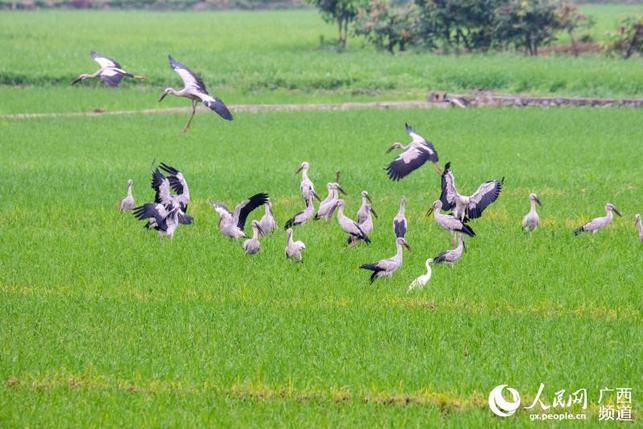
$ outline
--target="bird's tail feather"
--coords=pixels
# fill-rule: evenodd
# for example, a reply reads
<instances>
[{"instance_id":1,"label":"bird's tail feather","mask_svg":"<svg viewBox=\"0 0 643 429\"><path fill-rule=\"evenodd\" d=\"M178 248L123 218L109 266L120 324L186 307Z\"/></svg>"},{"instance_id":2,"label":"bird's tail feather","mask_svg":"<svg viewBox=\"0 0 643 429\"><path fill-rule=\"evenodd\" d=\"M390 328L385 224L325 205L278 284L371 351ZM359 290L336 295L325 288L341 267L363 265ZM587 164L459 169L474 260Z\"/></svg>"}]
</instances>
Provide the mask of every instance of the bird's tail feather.
<instances>
[{"instance_id":1,"label":"bird's tail feather","mask_svg":"<svg viewBox=\"0 0 643 429\"><path fill-rule=\"evenodd\" d=\"M578 228L573 231L573 234L576 236L584 232L584 230L582 226Z\"/></svg>"},{"instance_id":2,"label":"bird's tail feather","mask_svg":"<svg viewBox=\"0 0 643 429\"><path fill-rule=\"evenodd\" d=\"M463 224L461 231L462 232L467 235L471 237L475 237L476 234L475 233L471 227L469 225Z\"/></svg>"}]
</instances>

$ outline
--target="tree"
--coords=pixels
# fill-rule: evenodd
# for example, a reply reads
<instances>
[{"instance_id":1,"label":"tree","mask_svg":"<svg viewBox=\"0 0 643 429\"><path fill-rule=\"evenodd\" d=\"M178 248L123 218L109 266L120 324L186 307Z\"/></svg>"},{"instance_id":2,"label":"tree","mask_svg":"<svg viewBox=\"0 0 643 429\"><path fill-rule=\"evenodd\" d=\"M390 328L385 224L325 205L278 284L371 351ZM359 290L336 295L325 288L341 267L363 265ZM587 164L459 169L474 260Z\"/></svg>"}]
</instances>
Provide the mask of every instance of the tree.
<instances>
[{"instance_id":1,"label":"tree","mask_svg":"<svg viewBox=\"0 0 643 429\"><path fill-rule=\"evenodd\" d=\"M348 25L356 18L360 5L366 5L366 0L307 0L313 5L319 9L323 19L329 22L335 22L338 28L338 44L341 50L346 47L348 31Z\"/></svg>"},{"instance_id":2,"label":"tree","mask_svg":"<svg viewBox=\"0 0 643 429\"><path fill-rule=\"evenodd\" d=\"M415 43L415 25L417 21L416 9L413 4L401 6L397 8L393 8L387 0L371 0L368 9L360 9L357 16L354 29L355 34L365 36L367 40L373 44L379 49L385 49L391 53L394 53L396 47L401 51L406 50L407 46Z\"/></svg>"},{"instance_id":3,"label":"tree","mask_svg":"<svg viewBox=\"0 0 643 429\"><path fill-rule=\"evenodd\" d=\"M573 56L578 56L578 48L577 44L576 31L580 29L587 29L594 25L593 19L584 14L580 13L577 6L572 3L566 3L561 5L558 11L558 17L561 28L568 33L572 47Z\"/></svg>"},{"instance_id":4,"label":"tree","mask_svg":"<svg viewBox=\"0 0 643 429\"><path fill-rule=\"evenodd\" d=\"M624 59L628 59L635 53L643 54L643 15L638 16L631 16L622 20L620 25L618 31L610 36L610 41L607 46L608 52L618 52L622 55Z\"/></svg>"}]
</instances>

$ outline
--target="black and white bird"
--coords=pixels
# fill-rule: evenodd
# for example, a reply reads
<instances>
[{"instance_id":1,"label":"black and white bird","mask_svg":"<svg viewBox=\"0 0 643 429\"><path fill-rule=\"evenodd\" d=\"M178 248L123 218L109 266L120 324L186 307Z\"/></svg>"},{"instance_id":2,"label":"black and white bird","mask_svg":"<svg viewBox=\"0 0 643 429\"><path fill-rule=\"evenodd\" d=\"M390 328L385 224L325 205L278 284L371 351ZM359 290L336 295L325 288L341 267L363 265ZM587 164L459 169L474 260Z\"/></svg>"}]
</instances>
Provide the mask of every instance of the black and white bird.
<instances>
[{"instance_id":1,"label":"black and white bird","mask_svg":"<svg viewBox=\"0 0 643 429\"><path fill-rule=\"evenodd\" d=\"M400 204L399 209L396 215L393 219L393 230L396 238L404 238L407 231L407 220L405 214L405 206L406 200L403 195L400 199Z\"/></svg>"},{"instance_id":2,"label":"black and white bird","mask_svg":"<svg viewBox=\"0 0 643 429\"><path fill-rule=\"evenodd\" d=\"M170 211L174 208L178 208L178 218L180 223L185 224L191 224L193 219L187 214L189 199L189 192L186 181L183 176L178 170L163 163L159 166L166 171L172 171L177 174L167 177L160 171L158 167L152 172L152 177L151 186L155 193L155 203L159 203L163 205ZM172 194L173 190L177 194Z\"/></svg>"},{"instance_id":3,"label":"black and white bird","mask_svg":"<svg viewBox=\"0 0 643 429\"><path fill-rule=\"evenodd\" d=\"M92 79L98 77L109 86L116 88L124 77L128 77L136 79L142 79L145 77L134 75L124 70L120 64L113 59L93 51L90 54L92 58L97 62L100 67L97 71L91 74L80 74L79 77L72 81L72 85L87 79Z\"/></svg>"},{"instance_id":4,"label":"black and white bird","mask_svg":"<svg viewBox=\"0 0 643 429\"><path fill-rule=\"evenodd\" d=\"M161 203L148 203L133 209L134 216L138 219L147 221L145 228L157 230L161 237L168 236L172 238L179 224L179 213L180 209L176 207L169 209Z\"/></svg>"},{"instance_id":5,"label":"black and white bird","mask_svg":"<svg viewBox=\"0 0 643 429\"><path fill-rule=\"evenodd\" d=\"M357 215L357 223L361 224L366 221L368 217L372 214L377 219L377 214L372 206L372 201L368 192L363 190L361 193L361 204L358 210Z\"/></svg>"},{"instance_id":6,"label":"black and white bird","mask_svg":"<svg viewBox=\"0 0 643 429\"><path fill-rule=\"evenodd\" d=\"M200 77L183 64L175 60L172 56L168 56L170 66L181 78L184 84L184 88L177 90L171 87L165 88L159 100L160 103L168 94L188 98L192 101L192 111L188 121L183 130L185 133L189 128L196 111L197 104L201 102L208 108L215 112L224 119L229 121L233 119L232 115L229 110L221 99L215 96L211 96L208 92L204 83Z\"/></svg>"},{"instance_id":7,"label":"black and white bird","mask_svg":"<svg viewBox=\"0 0 643 429\"><path fill-rule=\"evenodd\" d=\"M303 199L306 203L309 196L316 198L319 202L321 200L315 191L314 185L308 176L308 171L310 167L310 163L303 161L295 172L295 175L301 173L300 191Z\"/></svg>"},{"instance_id":8,"label":"black and white bird","mask_svg":"<svg viewBox=\"0 0 643 429\"><path fill-rule=\"evenodd\" d=\"M530 203L530 209L528 213L524 217L522 222L522 226L525 231L532 231L536 229L539 225L539 216L536 209L536 204L543 206L539 199L535 193L530 193L529 197Z\"/></svg>"},{"instance_id":9,"label":"black and white bird","mask_svg":"<svg viewBox=\"0 0 643 429\"><path fill-rule=\"evenodd\" d=\"M246 254L253 255L258 253L260 249L259 235L261 234L264 235L258 220L253 220L251 224L252 229L253 233L252 237L244 241L243 245L244 253Z\"/></svg>"},{"instance_id":10,"label":"black and white bird","mask_svg":"<svg viewBox=\"0 0 643 429\"><path fill-rule=\"evenodd\" d=\"M397 142L390 146L386 152L388 153L394 149L401 149L402 153L392 161L389 164L386 168L387 174L391 180L397 181L405 177L423 165L429 160L438 174L440 174L439 168L436 164L439 160L438 155L433 144L417 133L409 124L405 124L406 131L412 139L410 143L406 145Z\"/></svg>"},{"instance_id":11,"label":"black and white bird","mask_svg":"<svg viewBox=\"0 0 643 429\"><path fill-rule=\"evenodd\" d=\"M218 227L221 233L224 235L234 239L244 238L246 235L244 231L246 219L251 212L262 205L268 202L268 194L264 193L258 193L241 202L235 207L234 212L230 211L226 206L221 203L214 201L210 202L214 209L220 216Z\"/></svg>"},{"instance_id":12,"label":"black and white bird","mask_svg":"<svg viewBox=\"0 0 643 429\"><path fill-rule=\"evenodd\" d=\"M475 232L466 224L466 220L462 220L450 214L441 214L442 204L441 200L436 200L426 215L433 213L436 223L443 228L452 232L453 233L459 232L467 235L471 237L475 237Z\"/></svg>"},{"instance_id":13,"label":"black and white bird","mask_svg":"<svg viewBox=\"0 0 643 429\"><path fill-rule=\"evenodd\" d=\"M312 199L313 197L312 195L308 195L306 199L306 205L305 209L296 213L296 214L286 221L284 229L288 229L305 223L313 217L315 210Z\"/></svg>"},{"instance_id":14,"label":"black and white bird","mask_svg":"<svg viewBox=\"0 0 643 429\"><path fill-rule=\"evenodd\" d=\"M302 251L306 248L305 244L301 241L293 241L293 232L292 228L288 228L286 232L287 232L287 244L285 250L285 254L287 258L292 259L298 262L301 262L303 258L302 255Z\"/></svg>"},{"instance_id":15,"label":"black and white bird","mask_svg":"<svg viewBox=\"0 0 643 429\"><path fill-rule=\"evenodd\" d=\"M374 263L369 263L361 265L360 268L372 271L370 279L370 283L372 283L377 279L381 277L391 277L395 271L401 267L403 260L403 248L411 249L405 239L399 236L396 240L396 253L392 258L384 259Z\"/></svg>"},{"instance_id":16,"label":"black and white bird","mask_svg":"<svg viewBox=\"0 0 643 429\"><path fill-rule=\"evenodd\" d=\"M574 230L574 235L578 235L584 232L591 232L595 234L601 229L609 225L613 218L613 213L615 213L619 216L623 216L621 214L613 204L608 202L605 206L606 216L602 217L598 217L591 220L586 223L582 226Z\"/></svg>"},{"instance_id":17,"label":"black and white bird","mask_svg":"<svg viewBox=\"0 0 643 429\"><path fill-rule=\"evenodd\" d=\"M502 189L504 181L504 176L500 181L496 180L486 181L479 186L475 193L469 196L459 194L455 186L455 179L451 169L450 162L447 162L442 173L440 202L442 202L442 209L446 211L453 210L453 215L463 221L466 218L472 219L479 218L487 207L491 204L496 201Z\"/></svg>"},{"instance_id":18,"label":"black and white bird","mask_svg":"<svg viewBox=\"0 0 643 429\"><path fill-rule=\"evenodd\" d=\"M123 198L121 200L119 204L119 211L123 212L132 210L135 206L135 201L133 197L132 190L133 183L132 179L128 179L127 195Z\"/></svg>"},{"instance_id":19,"label":"black and white bird","mask_svg":"<svg viewBox=\"0 0 643 429\"><path fill-rule=\"evenodd\" d=\"M264 236L269 234L277 228L277 224L272 211L272 203L269 199L264 205L265 213L259 221L260 231L260 235Z\"/></svg>"},{"instance_id":20,"label":"black and white bird","mask_svg":"<svg viewBox=\"0 0 643 429\"><path fill-rule=\"evenodd\" d=\"M466 249L464 238L462 234L458 234L458 244L453 248L449 250L439 253L433 260L435 264L445 263L451 267L460 259Z\"/></svg>"},{"instance_id":21,"label":"black and white bird","mask_svg":"<svg viewBox=\"0 0 643 429\"><path fill-rule=\"evenodd\" d=\"M407 292L411 292L413 290L417 288L422 288L428 283L431 278L432 274L431 264L433 263L433 259L429 258L425 260L426 273L416 278L409 286Z\"/></svg>"},{"instance_id":22,"label":"black and white bird","mask_svg":"<svg viewBox=\"0 0 643 429\"><path fill-rule=\"evenodd\" d=\"M339 192L345 195L347 194L345 192L337 182L331 182L327 184L328 195L320 204L318 210L314 218L316 220L321 220L319 219L327 220L331 219L336 207L336 203L339 198Z\"/></svg>"},{"instance_id":23,"label":"black and white bird","mask_svg":"<svg viewBox=\"0 0 643 429\"><path fill-rule=\"evenodd\" d=\"M338 223L344 232L348 233L348 243L351 244L361 240L369 244L371 241L368 236L360 227L356 222L349 218L344 214L344 202L341 198L336 202L337 210L337 219Z\"/></svg>"}]
</instances>

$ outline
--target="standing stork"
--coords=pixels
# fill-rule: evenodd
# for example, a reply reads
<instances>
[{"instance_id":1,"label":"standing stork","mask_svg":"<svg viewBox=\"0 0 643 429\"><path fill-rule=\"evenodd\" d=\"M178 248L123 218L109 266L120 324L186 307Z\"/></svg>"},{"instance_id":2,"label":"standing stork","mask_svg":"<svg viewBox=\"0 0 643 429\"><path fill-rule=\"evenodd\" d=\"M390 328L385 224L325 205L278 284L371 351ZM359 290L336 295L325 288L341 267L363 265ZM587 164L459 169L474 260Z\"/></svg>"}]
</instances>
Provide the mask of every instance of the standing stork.
<instances>
[{"instance_id":1,"label":"standing stork","mask_svg":"<svg viewBox=\"0 0 643 429\"><path fill-rule=\"evenodd\" d=\"M301 241L294 241L292 237L293 237L293 232L292 228L288 228L286 232L287 232L287 244L285 250L285 254L287 258L292 259L298 262L302 262L302 251L306 248L304 243Z\"/></svg>"},{"instance_id":2,"label":"standing stork","mask_svg":"<svg viewBox=\"0 0 643 429\"><path fill-rule=\"evenodd\" d=\"M370 244L371 241L368 236L360 227L356 222L344 215L344 202L341 198L336 202L337 212L337 219L338 223L344 232L345 232L349 235L348 240L349 244L356 242L358 240L362 240L368 244Z\"/></svg>"},{"instance_id":3,"label":"standing stork","mask_svg":"<svg viewBox=\"0 0 643 429\"><path fill-rule=\"evenodd\" d=\"M467 196L459 194L455 186L455 179L450 167L450 162L446 162L443 173L442 172L440 201L442 202L442 209L446 211L454 209L454 216L464 221L465 217L471 219L479 218L484 210L497 199L502 189L504 181L504 176L500 181L496 180L487 181L481 184L473 195Z\"/></svg>"},{"instance_id":4,"label":"standing stork","mask_svg":"<svg viewBox=\"0 0 643 429\"><path fill-rule=\"evenodd\" d=\"M439 264L444 262L451 267L452 267L454 263L458 261L466 250L466 247L464 242L464 238L460 233L458 236L458 245L450 250L444 251L437 255L434 259L434 264Z\"/></svg>"},{"instance_id":5,"label":"standing stork","mask_svg":"<svg viewBox=\"0 0 643 429\"><path fill-rule=\"evenodd\" d=\"M419 288L423 288L428 282L431 278L432 274L431 264L433 263L433 259L429 258L425 262L426 270L426 274L420 276L415 279L409 286L407 292L411 292L414 289Z\"/></svg>"},{"instance_id":6,"label":"standing stork","mask_svg":"<svg viewBox=\"0 0 643 429\"><path fill-rule=\"evenodd\" d=\"M314 213L314 207L312 199L312 195L307 195L306 206L304 210L300 211L293 216L286 221L284 229L286 230L295 226L303 224L313 217Z\"/></svg>"},{"instance_id":7,"label":"standing stork","mask_svg":"<svg viewBox=\"0 0 643 429\"><path fill-rule=\"evenodd\" d=\"M220 215L219 224L219 230L224 235L236 239L246 237L244 230L247 217L253 210L266 203L269 197L266 193L258 193L239 203L235 208L233 213L224 204L214 201L210 201L215 211Z\"/></svg>"},{"instance_id":8,"label":"standing stork","mask_svg":"<svg viewBox=\"0 0 643 429\"><path fill-rule=\"evenodd\" d=\"M253 234L251 238L244 241L243 245L244 253L246 254L253 255L258 253L260 249L259 234L263 234L259 221L253 219L252 224L252 228Z\"/></svg>"},{"instance_id":9,"label":"standing stork","mask_svg":"<svg viewBox=\"0 0 643 429\"><path fill-rule=\"evenodd\" d=\"M377 214L372 207L372 201L368 192L363 190L361 193L361 205L357 213L357 223L361 224L365 222L371 213L377 219Z\"/></svg>"},{"instance_id":10,"label":"standing stork","mask_svg":"<svg viewBox=\"0 0 643 429\"><path fill-rule=\"evenodd\" d=\"M643 241L643 226L641 220L641 216L640 214L636 214L635 217L635 224L637 227L639 235L639 240L642 241Z\"/></svg>"},{"instance_id":11,"label":"standing stork","mask_svg":"<svg viewBox=\"0 0 643 429\"><path fill-rule=\"evenodd\" d=\"M234 118L222 100L214 95L214 97L209 94L202 79L183 64L175 60L172 56L168 56L170 67L183 79L184 87L180 91L170 87L166 88L158 101L160 102L169 94L181 97L189 98L192 102L192 111L188 121L182 131L186 132L189 128L196 111L197 103L201 102L208 108L215 112L224 119L230 121Z\"/></svg>"},{"instance_id":12,"label":"standing stork","mask_svg":"<svg viewBox=\"0 0 643 429\"><path fill-rule=\"evenodd\" d=\"M336 203L339 198L338 191L345 195L347 194L345 192L337 182L331 182L327 184L328 196L320 203L319 208L314 218L316 220L329 220L332 216L336 207Z\"/></svg>"},{"instance_id":13,"label":"standing stork","mask_svg":"<svg viewBox=\"0 0 643 429\"><path fill-rule=\"evenodd\" d=\"M270 234L274 230L276 229L277 225L276 221L272 212L272 203L269 199L264 205L265 212L263 217L259 221L260 230L260 234L263 236Z\"/></svg>"},{"instance_id":14,"label":"standing stork","mask_svg":"<svg viewBox=\"0 0 643 429\"><path fill-rule=\"evenodd\" d=\"M430 215L434 211L434 217L437 224L443 228L450 231L454 233L458 232L463 233L471 237L475 237L475 233L470 226L466 225L465 221L462 220L452 215L441 214L440 211L442 208L442 203L440 200L436 200L426 215Z\"/></svg>"},{"instance_id":15,"label":"standing stork","mask_svg":"<svg viewBox=\"0 0 643 429\"><path fill-rule=\"evenodd\" d=\"M405 216L405 206L406 200L404 196L400 197L400 202L399 211L393 219L393 230L396 238L404 238L407 230L407 220Z\"/></svg>"},{"instance_id":16,"label":"standing stork","mask_svg":"<svg viewBox=\"0 0 643 429\"><path fill-rule=\"evenodd\" d=\"M611 223L613 216L613 212L619 216L623 216L621 214L613 204L608 202L605 206L606 216L602 217L598 217L591 220L582 226L574 230L574 235L578 235L584 232L591 232L595 234L601 229L607 226Z\"/></svg>"},{"instance_id":17,"label":"standing stork","mask_svg":"<svg viewBox=\"0 0 643 429\"><path fill-rule=\"evenodd\" d=\"M406 131L412 139L410 143L406 145L396 142L387 149L386 153L390 152L394 149L401 149L402 153L392 161L389 164L386 168L387 174L391 180L397 181L405 177L430 160L437 174L442 174L436 164L439 160L438 155L432 143L417 133L409 124L405 124Z\"/></svg>"},{"instance_id":18,"label":"standing stork","mask_svg":"<svg viewBox=\"0 0 643 429\"><path fill-rule=\"evenodd\" d=\"M316 198L319 201L321 201L315 190L313 183L308 176L308 171L310 167L309 162L303 161L295 172L295 175L301 173L300 191L305 202L307 202L309 196Z\"/></svg>"},{"instance_id":19,"label":"standing stork","mask_svg":"<svg viewBox=\"0 0 643 429\"><path fill-rule=\"evenodd\" d=\"M132 179L128 179L127 196L120 200L119 209L121 212L128 211L132 210L135 206L135 201L132 194L132 187L133 183Z\"/></svg>"},{"instance_id":20,"label":"standing stork","mask_svg":"<svg viewBox=\"0 0 643 429\"><path fill-rule=\"evenodd\" d=\"M530 203L530 210L524 217L522 223L523 229L526 231L532 231L536 229L539 225L539 217L536 208L536 204L542 206L542 204L535 193L530 193L529 197Z\"/></svg>"},{"instance_id":21,"label":"standing stork","mask_svg":"<svg viewBox=\"0 0 643 429\"><path fill-rule=\"evenodd\" d=\"M120 64L113 59L93 51L90 54L92 58L97 62L100 67L97 71L91 74L81 74L70 84L74 85L84 80L99 77L104 82L111 87L117 87L124 77L128 77L136 79L144 79L144 77L131 74L123 69Z\"/></svg>"},{"instance_id":22,"label":"standing stork","mask_svg":"<svg viewBox=\"0 0 643 429\"><path fill-rule=\"evenodd\" d=\"M411 249L405 239L399 236L396 240L396 253L392 258L384 259L374 263L369 263L361 265L360 268L372 271L370 279L371 284L377 279L381 277L391 277L395 271L401 267L403 259L403 248Z\"/></svg>"}]
</instances>

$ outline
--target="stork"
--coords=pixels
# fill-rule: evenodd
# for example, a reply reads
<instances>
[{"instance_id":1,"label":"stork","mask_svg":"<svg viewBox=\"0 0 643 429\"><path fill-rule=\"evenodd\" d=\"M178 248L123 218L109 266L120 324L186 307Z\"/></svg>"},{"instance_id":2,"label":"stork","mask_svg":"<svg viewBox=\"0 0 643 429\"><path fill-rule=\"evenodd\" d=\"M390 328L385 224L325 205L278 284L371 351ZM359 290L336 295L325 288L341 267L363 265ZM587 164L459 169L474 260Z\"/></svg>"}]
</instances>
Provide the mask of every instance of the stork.
<instances>
[{"instance_id":1,"label":"stork","mask_svg":"<svg viewBox=\"0 0 643 429\"><path fill-rule=\"evenodd\" d=\"M409 124L405 124L406 131L412 139L410 143L406 145L396 142L387 149L386 153L390 152L394 149L401 149L402 153L392 161L389 164L386 168L388 176L392 180L397 181L405 177L428 161L432 161L431 162L438 175L442 174L436 164L439 160L438 155L432 143L417 133Z\"/></svg>"},{"instance_id":2,"label":"stork","mask_svg":"<svg viewBox=\"0 0 643 429\"><path fill-rule=\"evenodd\" d=\"M337 182L331 182L327 184L328 196L320 203L319 208L314 218L316 220L329 220L332 216L336 207L336 203L339 198L338 191L345 195L347 194L345 192Z\"/></svg>"},{"instance_id":3,"label":"stork","mask_svg":"<svg viewBox=\"0 0 643 429\"><path fill-rule=\"evenodd\" d=\"M171 208L169 211L163 204L157 203L147 203L143 205L133 209L134 216L139 220L146 220L147 222L145 228L157 230L160 237L168 236L172 239L179 223L178 217L180 209L177 207Z\"/></svg>"},{"instance_id":4,"label":"stork","mask_svg":"<svg viewBox=\"0 0 643 429\"><path fill-rule=\"evenodd\" d=\"M251 238L244 241L243 245L244 253L249 255L253 255L258 253L260 249L259 234L263 234L259 221L253 220L251 224L252 228L253 234Z\"/></svg>"},{"instance_id":5,"label":"stork","mask_svg":"<svg viewBox=\"0 0 643 429\"><path fill-rule=\"evenodd\" d=\"M208 108L215 112L224 119L230 121L233 119L232 115L229 110L221 99L215 96L214 97L209 94L204 83L200 77L183 64L175 60L172 56L168 56L170 67L183 79L184 87L180 91L170 87L165 88L158 102L160 102L169 94L179 97L189 98L192 103L192 111L188 121L182 131L185 132L190 128L191 123L196 111L197 104L201 102Z\"/></svg>"},{"instance_id":6,"label":"stork","mask_svg":"<svg viewBox=\"0 0 643 429\"><path fill-rule=\"evenodd\" d=\"M370 279L371 284L377 279L381 277L391 277L395 271L401 267L403 260L403 247L404 247L411 251L411 248L403 237L398 237L396 240L396 253L392 258L384 259L374 263L369 263L361 265L360 268L372 271Z\"/></svg>"},{"instance_id":7,"label":"stork","mask_svg":"<svg viewBox=\"0 0 643 429\"><path fill-rule=\"evenodd\" d=\"M459 194L455 186L455 179L450 167L450 162L447 162L442 173L440 202L442 202L442 209L446 211L454 209L454 216L462 220L466 218L473 219L480 217L485 209L497 199L502 189L504 181L504 176L500 181L496 180L487 181L481 184L473 195L467 196Z\"/></svg>"},{"instance_id":8,"label":"stork","mask_svg":"<svg viewBox=\"0 0 643 429\"><path fill-rule=\"evenodd\" d=\"M109 86L116 88L124 77L128 77L136 79L144 79L144 77L131 74L123 69L120 64L113 59L93 51L90 54L92 58L97 62L100 67L97 71L91 74L81 74L70 84L74 85L84 80L98 77Z\"/></svg>"},{"instance_id":9,"label":"stork","mask_svg":"<svg viewBox=\"0 0 643 429\"><path fill-rule=\"evenodd\" d=\"M120 200L119 209L121 212L128 211L132 210L135 206L135 201L132 194L132 187L133 183L132 179L128 179L127 196Z\"/></svg>"},{"instance_id":10,"label":"stork","mask_svg":"<svg viewBox=\"0 0 643 429\"><path fill-rule=\"evenodd\" d=\"M532 231L536 229L539 225L539 218L538 214L536 210L536 204L542 206L542 204L535 193L530 193L529 197L530 203L530 210L524 217L522 223L523 229L526 231Z\"/></svg>"},{"instance_id":11,"label":"stork","mask_svg":"<svg viewBox=\"0 0 643 429\"><path fill-rule=\"evenodd\" d=\"M312 195L308 195L306 199L306 207L304 210L300 211L286 221L284 229L286 230L295 226L303 224L313 217L314 213L314 207L312 199L313 197Z\"/></svg>"},{"instance_id":12,"label":"stork","mask_svg":"<svg viewBox=\"0 0 643 429\"><path fill-rule=\"evenodd\" d=\"M613 213L615 213L619 216L623 216L621 214L613 204L608 202L605 206L606 216L602 217L598 217L591 220L586 223L582 226L574 230L574 235L578 235L584 232L591 232L595 234L601 229L607 226L611 223L613 217Z\"/></svg>"},{"instance_id":13,"label":"stork","mask_svg":"<svg viewBox=\"0 0 643 429\"><path fill-rule=\"evenodd\" d=\"M293 232L292 228L288 228L286 232L287 232L287 244L285 250L285 254L287 258L292 259L298 262L302 262L302 251L306 248L304 243L301 241L293 241Z\"/></svg>"},{"instance_id":14,"label":"stork","mask_svg":"<svg viewBox=\"0 0 643 429\"><path fill-rule=\"evenodd\" d=\"M471 237L475 237L475 232L462 220L452 215L441 214L440 211L442 208L442 203L440 200L436 200L426 215L430 215L434 211L434 217L437 224L443 228L452 232L453 233L458 232L463 233Z\"/></svg>"},{"instance_id":15,"label":"stork","mask_svg":"<svg viewBox=\"0 0 643 429\"><path fill-rule=\"evenodd\" d=\"M370 244L371 241L367 235L360 227L356 222L345 216L344 211L344 202L341 198L336 202L337 212L337 219L338 223L344 232L345 232L349 235L348 242L349 244L355 242L353 241L362 240L368 244Z\"/></svg>"},{"instance_id":16,"label":"stork","mask_svg":"<svg viewBox=\"0 0 643 429\"><path fill-rule=\"evenodd\" d=\"M396 237L399 238L401 237L404 238L407 230L407 220L405 216L405 206L406 200L404 196L400 197L400 202L399 211L393 219L393 230Z\"/></svg>"},{"instance_id":17,"label":"stork","mask_svg":"<svg viewBox=\"0 0 643 429\"><path fill-rule=\"evenodd\" d=\"M260 235L264 236L270 234L275 228L276 230L277 225L276 221L272 212L272 203L269 199L264 205L265 212L263 217L259 221L260 231Z\"/></svg>"},{"instance_id":18,"label":"stork","mask_svg":"<svg viewBox=\"0 0 643 429\"><path fill-rule=\"evenodd\" d=\"M365 222L371 213L377 219L377 214L372 207L372 201L368 192L363 190L361 193L361 205L357 213L357 223L361 224Z\"/></svg>"},{"instance_id":19,"label":"stork","mask_svg":"<svg viewBox=\"0 0 643 429\"><path fill-rule=\"evenodd\" d=\"M321 201L319 197L316 193L312 182L308 176L308 171L310 167L309 162L303 161L295 172L296 175L301 172L301 176L300 191L305 202L307 202L308 197L311 196L315 198L319 201Z\"/></svg>"},{"instance_id":20,"label":"stork","mask_svg":"<svg viewBox=\"0 0 643 429\"><path fill-rule=\"evenodd\" d=\"M639 240L642 241L643 241L643 226L641 220L641 216L640 214L636 214L635 217L635 225L637 226L639 234Z\"/></svg>"},{"instance_id":21,"label":"stork","mask_svg":"<svg viewBox=\"0 0 643 429\"><path fill-rule=\"evenodd\" d=\"M219 230L224 235L234 239L238 239L246 236L244 229L246 220L248 216L253 210L267 202L269 197L266 193L259 193L250 197L238 204L232 213L224 204L214 201L210 202L214 209L220 215L219 224Z\"/></svg>"},{"instance_id":22,"label":"stork","mask_svg":"<svg viewBox=\"0 0 643 429\"><path fill-rule=\"evenodd\" d=\"M435 264L446 263L451 267L460 259L463 253L466 249L463 236L460 233L458 236L458 245L450 250L444 251L439 254L433 259Z\"/></svg>"},{"instance_id":23,"label":"stork","mask_svg":"<svg viewBox=\"0 0 643 429\"><path fill-rule=\"evenodd\" d=\"M411 292L414 289L419 288L423 288L428 282L431 278L432 274L431 264L433 263L433 259L429 258L425 262L426 270L426 274L420 276L415 279L409 286L407 292Z\"/></svg>"},{"instance_id":24,"label":"stork","mask_svg":"<svg viewBox=\"0 0 643 429\"><path fill-rule=\"evenodd\" d=\"M187 197L184 193L177 195L172 195L170 190L172 186L168 177L164 176L157 167L153 172L151 186L154 191L155 189L155 203L159 203L170 209L173 208L178 208L178 218L180 223L185 224L192 224L192 219L186 212L188 207L189 197L189 191ZM174 189L187 190L187 185L183 179L182 179L186 187L176 185ZM180 184L176 178L172 180L175 184ZM174 169L165 164L160 165Z\"/></svg>"}]
</instances>

